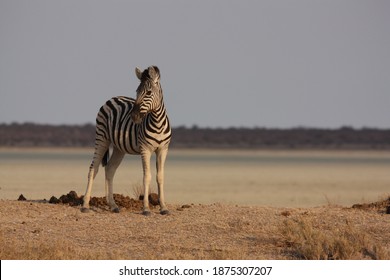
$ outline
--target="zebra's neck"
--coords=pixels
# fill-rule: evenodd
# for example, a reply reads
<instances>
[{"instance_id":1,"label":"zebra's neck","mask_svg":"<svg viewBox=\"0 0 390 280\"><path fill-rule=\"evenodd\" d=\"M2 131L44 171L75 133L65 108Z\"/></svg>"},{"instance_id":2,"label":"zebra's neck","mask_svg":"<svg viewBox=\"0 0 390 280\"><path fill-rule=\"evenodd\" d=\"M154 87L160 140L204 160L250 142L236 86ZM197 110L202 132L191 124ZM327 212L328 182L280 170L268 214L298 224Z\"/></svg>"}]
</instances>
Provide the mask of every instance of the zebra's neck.
<instances>
[{"instance_id":1,"label":"zebra's neck","mask_svg":"<svg viewBox=\"0 0 390 280\"><path fill-rule=\"evenodd\" d=\"M157 148L168 145L170 141L171 135L171 129L168 117L166 111L165 106L163 102L161 102L160 106L146 116L140 128L141 131L139 135L143 137L138 139L139 150L142 150L141 146L144 147L148 147L148 149L156 150Z\"/></svg>"},{"instance_id":2,"label":"zebra's neck","mask_svg":"<svg viewBox=\"0 0 390 280\"><path fill-rule=\"evenodd\" d=\"M145 131L149 131L149 133L152 133L154 138L159 141L165 139L169 136L170 138L171 130L169 120L166 111L165 106L163 100L160 105L146 116L143 124L142 127Z\"/></svg>"},{"instance_id":3,"label":"zebra's neck","mask_svg":"<svg viewBox=\"0 0 390 280\"><path fill-rule=\"evenodd\" d=\"M149 115L148 122L151 123L160 124L160 122L164 122L164 121L167 117L165 106L163 100L162 100L160 104L156 109L149 113ZM162 126L162 123L161 124Z\"/></svg>"}]
</instances>

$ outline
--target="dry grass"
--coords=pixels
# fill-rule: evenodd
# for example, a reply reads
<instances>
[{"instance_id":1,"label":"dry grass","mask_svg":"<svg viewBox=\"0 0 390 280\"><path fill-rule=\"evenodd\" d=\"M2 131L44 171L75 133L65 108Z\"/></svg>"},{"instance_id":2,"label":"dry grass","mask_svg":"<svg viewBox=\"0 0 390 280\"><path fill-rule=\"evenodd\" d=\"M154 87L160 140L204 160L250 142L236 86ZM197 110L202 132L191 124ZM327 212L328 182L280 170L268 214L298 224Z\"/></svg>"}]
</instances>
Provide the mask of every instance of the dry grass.
<instances>
[{"instance_id":1,"label":"dry grass","mask_svg":"<svg viewBox=\"0 0 390 280\"><path fill-rule=\"evenodd\" d=\"M330 206L303 209L293 208L234 206L220 204L204 205L169 205L171 216L161 216L156 209L151 217L145 217L135 210L123 209L118 215L101 208L96 208L90 213L83 215L78 207L40 203L12 201L0 201L0 259L228 259L390 259L390 227L388 221L389 216L378 211Z\"/></svg>"},{"instance_id":2,"label":"dry grass","mask_svg":"<svg viewBox=\"0 0 390 280\"><path fill-rule=\"evenodd\" d=\"M311 218L300 218L296 220L284 220L281 231L288 247L286 251L290 254L292 258L311 260L343 260L366 259L382 260L390 257L389 252L384 249L381 244L371 239L369 235L359 230L347 220L344 225L327 230L322 229L315 226L315 221Z\"/></svg>"},{"instance_id":3,"label":"dry grass","mask_svg":"<svg viewBox=\"0 0 390 280\"><path fill-rule=\"evenodd\" d=\"M2 232L0 232L0 242L1 246L0 253L0 259L17 259L34 260L69 259L69 260L76 259L106 259L106 256L100 256L91 254L87 252L82 251L76 247L71 245L67 240L59 239L51 243L47 243L43 241L37 240L39 241L26 240L25 242L21 243L16 240L5 238L5 234Z\"/></svg>"},{"instance_id":4,"label":"dry grass","mask_svg":"<svg viewBox=\"0 0 390 280\"><path fill-rule=\"evenodd\" d=\"M139 198L144 196L144 188L142 183L136 183L138 184L134 184L132 188L133 190L133 197L138 199ZM157 191L155 187L150 187L149 193L157 193Z\"/></svg>"}]
</instances>

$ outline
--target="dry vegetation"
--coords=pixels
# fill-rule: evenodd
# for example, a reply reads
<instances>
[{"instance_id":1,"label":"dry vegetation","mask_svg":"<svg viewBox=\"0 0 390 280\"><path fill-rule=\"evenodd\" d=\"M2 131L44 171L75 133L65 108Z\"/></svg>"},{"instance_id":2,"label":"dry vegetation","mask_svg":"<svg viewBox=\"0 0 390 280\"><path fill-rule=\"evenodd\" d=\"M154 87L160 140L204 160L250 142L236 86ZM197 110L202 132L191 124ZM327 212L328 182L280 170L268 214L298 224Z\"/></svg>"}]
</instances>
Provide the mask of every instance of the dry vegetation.
<instances>
[{"instance_id":1,"label":"dry vegetation","mask_svg":"<svg viewBox=\"0 0 390 280\"><path fill-rule=\"evenodd\" d=\"M329 260L342 259L346 260L357 259L389 259L389 252L384 247L371 237L371 235L354 225L346 219L345 224L341 224L329 230L323 228L312 218L300 218L297 220L285 220L283 224L282 233L287 244L290 248L288 251L292 258L314 260Z\"/></svg>"},{"instance_id":2,"label":"dry vegetation","mask_svg":"<svg viewBox=\"0 0 390 280\"><path fill-rule=\"evenodd\" d=\"M32 201L0 201L0 259L7 259L390 259L390 227L388 211L390 206L390 197L380 202L347 208L331 205L312 208L286 208L237 206L217 204L207 205L170 205L171 215L160 216L156 207L155 214L149 217L142 216L140 210L141 204L132 199L117 195L116 200L122 201L122 210L119 214L111 213L101 199L95 199L96 203L91 213L85 214L80 212L80 206Z\"/></svg>"}]
</instances>

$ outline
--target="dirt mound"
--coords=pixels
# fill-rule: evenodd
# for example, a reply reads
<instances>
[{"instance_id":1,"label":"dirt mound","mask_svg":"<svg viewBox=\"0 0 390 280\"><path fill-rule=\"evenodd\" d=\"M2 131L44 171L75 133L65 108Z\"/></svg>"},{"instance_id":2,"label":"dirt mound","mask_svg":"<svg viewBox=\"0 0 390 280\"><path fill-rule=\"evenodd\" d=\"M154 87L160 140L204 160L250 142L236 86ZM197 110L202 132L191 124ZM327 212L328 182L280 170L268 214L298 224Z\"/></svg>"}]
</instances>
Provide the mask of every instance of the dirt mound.
<instances>
[{"instance_id":1,"label":"dirt mound","mask_svg":"<svg viewBox=\"0 0 390 280\"><path fill-rule=\"evenodd\" d=\"M21 194L18 199L18 201L26 201L27 199L22 195L24 194Z\"/></svg>"},{"instance_id":2,"label":"dirt mound","mask_svg":"<svg viewBox=\"0 0 390 280\"><path fill-rule=\"evenodd\" d=\"M139 200L136 200L127 196L126 196L119 194L114 194L114 199L119 208L125 208L129 210L132 210L141 211L143 206L143 202ZM92 197L90 201L90 206L98 207L102 208L103 207L108 207L108 205L105 197Z\"/></svg>"},{"instance_id":3,"label":"dirt mound","mask_svg":"<svg viewBox=\"0 0 390 280\"><path fill-rule=\"evenodd\" d=\"M74 207L79 206L83 204L83 195L79 197L75 191L70 191L68 194L60 196L60 198L53 196L48 201L45 199L39 201L48 202L52 204L66 204ZM114 194L114 199L116 203L120 208L124 208L128 210L141 211L143 207L143 200L136 200L127 196L119 194ZM109 208L105 197L91 197L90 202L90 206L100 208ZM150 202L151 206L156 205L156 196L158 201L158 194L153 193L148 196L153 199ZM23 194L21 194L18 199L20 201L30 201L25 198Z\"/></svg>"},{"instance_id":4,"label":"dirt mound","mask_svg":"<svg viewBox=\"0 0 390 280\"><path fill-rule=\"evenodd\" d=\"M51 197L49 201L49 203L56 204L62 203L63 204L68 204L71 206L77 206L82 204L83 202L83 196L79 197L75 191L70 191L68 194L64 195L63 195L58 199L54 196Z\"/></svg>"},{"instance_id":5,"label":"dirt mound","mask_svg":"<svg viewBox=\"0 0 390 280\"><path fill-rule=\"evenodd\" d=\"M387 199L380 201L371 203L355 204L352 207L352 208L365 210L370 210L377 211L380 213L390 214L390 195Z\"/></svg>"}]
</instances>

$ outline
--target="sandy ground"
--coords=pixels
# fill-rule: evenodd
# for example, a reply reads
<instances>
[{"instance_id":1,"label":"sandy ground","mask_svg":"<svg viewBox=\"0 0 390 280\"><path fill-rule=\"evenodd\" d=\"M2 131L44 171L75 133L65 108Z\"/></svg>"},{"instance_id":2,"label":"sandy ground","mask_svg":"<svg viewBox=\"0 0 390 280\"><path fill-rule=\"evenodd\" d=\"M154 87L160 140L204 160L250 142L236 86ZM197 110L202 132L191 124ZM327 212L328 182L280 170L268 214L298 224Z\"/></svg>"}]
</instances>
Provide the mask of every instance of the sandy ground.
<instances>
[{"instance_id":1,"label":"sandy ground","mask_svg":"<svg viewBox=\"0 0 390 280\"><path fill-rule=\"evenodd\" d=\"M360 202L369 202L378 200L381 196L389 193L390 171L390 151L307 151L211 150L181 150L173 149L169 152L166 169L166 201L172 203L183 203L210 204L217 202L244 205L264 205L278 207L312 207L329 203L347 206ZM93 152L89 149L62 149L58 148L34 149L8 149L0 147L0 199L14 200L22 193L29 199L49 198L53 195L58 196L73 189L82 195L85 191L89 166ZM128 155L119 167L114 180L114 192L134 196L134 190L142 186L143 174L141 161L139 157ZM104 168L101 168L94 182L92 196L105 196ZM157 187L155 180L155 162L153 158L151 190L156 191Z\"/></svg>"},{"instance_id":2,"label":"sandy ground","mask_svg":"<svg viewBox=\"0 0 390 280\"><path fill-rule=\"evenodd\" d=\"M206 205L169 205L170 215L163 216L158 213L158 208L154 208L152 216L144 217L139 210L123 208L119 214L112 213L103 207L94 208L90 213L80 213L80 206L73 206L38 202L2 200L0 204L0 241L3 258L94 259L288 259L292 258L288 243L282 233L287 221L310 218L317 228L326 231L352 224L354 228L364 233L366 237L386 251L390 251L390 216L372 209L366 210L334 206L327 206L311 208L282 208L238 206L218 204ZM43 251L57 251L53 255Z\"/></svg>"}]
</instances>

